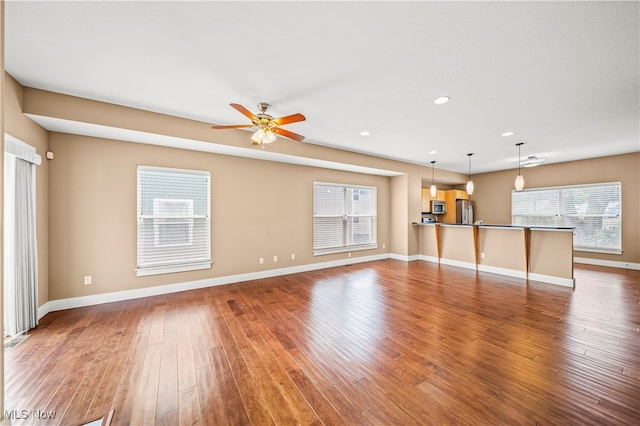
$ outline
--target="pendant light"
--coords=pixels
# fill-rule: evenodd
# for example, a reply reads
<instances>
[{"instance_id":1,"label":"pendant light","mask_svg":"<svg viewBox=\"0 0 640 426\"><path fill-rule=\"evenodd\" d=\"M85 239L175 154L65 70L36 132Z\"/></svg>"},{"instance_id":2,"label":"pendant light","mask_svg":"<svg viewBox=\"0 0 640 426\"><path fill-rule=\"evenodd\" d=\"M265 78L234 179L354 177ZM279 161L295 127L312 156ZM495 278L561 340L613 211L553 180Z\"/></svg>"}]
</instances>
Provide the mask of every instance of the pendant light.
<instances>
[{"instance_id":1,"label":"pendant light","mask_svg":"<svg viewBox=\"0 0 640 426\"><path fill-rule=\"evenodd\" d=\"M474 184L472 180L471 179L471 157L474 153L468 153L467 155L469 160L468 179L468 181L466 185L466 190L469 195L473 194L474 188Z\"/></svg>"},{"instance_id":2,"label":"pendant light","mask_svg":"<svg viewBox=\"0 0 640 426\"><path fill-rule=\"evenodd\" d=\"M519 191L523 190L524 186L524 179L520 172L521 167L520 164L520 151L521 147L524 143L520 142L522 143L517 143L516 145L518 148L518 174L515 180L515 187L517 191Z\"/></svg>"},{"instance_id":3,"label":"pendant light","mask_svg":"<svg viewBox=\"0 0 640 426\"><path fill-rule=\"evenodd\" d=\"M435 161L431 161L432 167L432 184L430 188L430 194L432 198L437 196L437 189L435 184L434 175L434 164L437 162Z\"/></svg>"}]
</instances>

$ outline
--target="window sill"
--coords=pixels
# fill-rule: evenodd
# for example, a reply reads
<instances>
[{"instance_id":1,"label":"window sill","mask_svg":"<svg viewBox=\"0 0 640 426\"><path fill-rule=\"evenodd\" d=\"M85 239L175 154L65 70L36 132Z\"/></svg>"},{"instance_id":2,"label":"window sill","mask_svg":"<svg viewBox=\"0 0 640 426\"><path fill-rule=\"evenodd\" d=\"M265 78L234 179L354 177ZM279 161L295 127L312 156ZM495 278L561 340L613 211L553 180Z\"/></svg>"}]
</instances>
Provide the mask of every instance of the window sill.
<instances>
[{"instance_id":1,"label":"window sill","mask_svg":"<svg viewBox=\"0 0 640 426\"><path fill-rule=\"evenodd\" d=\"M578 247L574 247L574 251L581 252L596 253L605 254L620 255L624 254L622 249L604 249L590 248Z\"/></svg>"},{"instance_id":2,"label":"window sill","mask_svg":"<svg viewBox=\"0 0 640 426\"><path fill-rule=\"evenodd\" d=\"M165 274L191 271L207 269L211 269L212 261L194 264L182 265L177 266L149 267L140 269L136 269L136 274L138 277Z\"/></svg>"},{"instance_id":3,"label":"window sill","mask_svg":"<svg viewBox=\"0 0 640 426\"><path fill-rule=\"evenodd\" d=\"M354 246L333 248L316 250L313 251L313 255L316 256L331 254L350 252L360 251L365 250L377 249L378 247L377 243L372 243L374 244L358 245Z\"/></svg>"}]
</instances>

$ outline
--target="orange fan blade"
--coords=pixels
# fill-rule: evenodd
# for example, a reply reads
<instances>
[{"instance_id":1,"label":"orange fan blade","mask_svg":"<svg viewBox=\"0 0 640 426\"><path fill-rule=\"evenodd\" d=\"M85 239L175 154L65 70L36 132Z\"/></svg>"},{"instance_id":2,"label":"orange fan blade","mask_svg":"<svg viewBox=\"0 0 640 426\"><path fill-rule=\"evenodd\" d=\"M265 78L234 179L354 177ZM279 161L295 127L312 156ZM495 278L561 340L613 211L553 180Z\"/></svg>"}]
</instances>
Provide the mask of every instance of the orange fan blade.
<instances>
[{"instance_id":1,"label":"orange fan blade","mask_svg":"<svg viewBox=\"0 0 640 426\"><path fill-rule=\"evenodd\" d=\"M243 115L247 116L250 120L257 120L257 117L247 109L241 105L232 103L229 105L243 114Z\"/></svg>"},{"instance_id":2,"label":"orange fan blade","mask_svg":"<svg viewBox=\"0 0 640 426\"><path fill-rule=\"evenodd\" d=\"M274 120L277 124L278 125L283 125L298 122L307 120L306 119L306 118L303 114L297 113L295 114L294 114L278 118Z\"/></svg>"},{"instance_id":3,"label":"orange fan blade","mask_svg":"<svg viewBox=\"0 0 640 426\"><path fill-rule=\"evenodd\" d=\"M252 124L245 124L243 125L212 125L211 127L214 129L231 129L244 128L253 127L256 125Z\"/></svg>"},{"instance_id":4,"label":"orange fan blade","mask_svg":"<svg viewBox=\"0 0 640 426\"><path fill-rule=\"evenodd\" d=\"M303 141L305 137L303 136L278 127L272 129L273 132L285 137L298 141Z\"/></svg>"}]
</instances>

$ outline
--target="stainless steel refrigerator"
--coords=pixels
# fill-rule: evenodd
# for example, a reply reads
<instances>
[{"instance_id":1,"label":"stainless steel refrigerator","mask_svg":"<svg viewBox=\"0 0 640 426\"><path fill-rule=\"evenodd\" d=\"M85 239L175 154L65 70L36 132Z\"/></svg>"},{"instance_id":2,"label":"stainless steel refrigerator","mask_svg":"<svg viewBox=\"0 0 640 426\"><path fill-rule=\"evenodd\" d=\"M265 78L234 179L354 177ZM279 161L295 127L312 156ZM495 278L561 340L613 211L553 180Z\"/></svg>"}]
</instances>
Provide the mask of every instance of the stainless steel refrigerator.
<instances>
[{"instance_id":1,"label":"stainless steel refrigerator","mask_svg":"<svg viewBox=\"0 0 640 426\"><path fill-rule=\"evenodd\" d=\"M458 199L456 202L456 224L474 224L474 202L470 200L466 200Z\"/></svg>"}]
</instances>

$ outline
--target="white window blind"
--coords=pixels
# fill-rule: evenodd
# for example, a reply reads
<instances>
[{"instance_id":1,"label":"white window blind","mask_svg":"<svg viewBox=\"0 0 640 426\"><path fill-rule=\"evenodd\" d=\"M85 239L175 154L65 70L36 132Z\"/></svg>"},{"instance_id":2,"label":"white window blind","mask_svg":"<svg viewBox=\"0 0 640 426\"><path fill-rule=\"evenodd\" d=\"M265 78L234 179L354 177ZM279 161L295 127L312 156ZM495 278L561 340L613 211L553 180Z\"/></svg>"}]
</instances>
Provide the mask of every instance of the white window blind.
<instances>
[{"instance_id":1,"label":"white window blind","mask_svg":"<svg viewBox=\"0 0 640 426\"><path fill-rule=\"evenodd\" d=\"M521 191L512 191L512 224L517 225L568 227L575 227L574 238L574 249L582 251L589 251L611 253L622 253L621 230L621 182L607 183L548 188L540 188Z\"/></svg>"},{"instance_id":2,"label":"white window blind","mask_svg":"<svg viewBox=\"0 0 640 426\"><path fill-rule=\"evenodd\" d=\"M138 166L137 175L137 276L211 268L210 244L210 172L174 169L145 166Z\"/></svg>"},{"instance_id":3,"label":"white window blind","mask_svg":"<svg viewBox=\"0 0 640 426\"><path fill-rule=\"evenodd\" d=\"M369 249L377 248L377 191L375 187L352 186L336 184L315 182L313 194L314 212L314 255Z\"/></svg>"}]
</instances>

